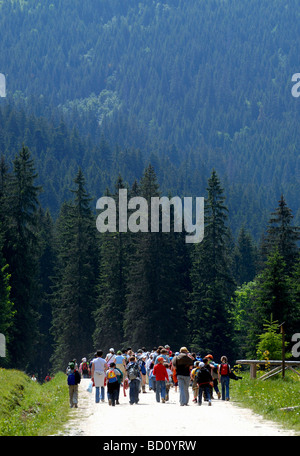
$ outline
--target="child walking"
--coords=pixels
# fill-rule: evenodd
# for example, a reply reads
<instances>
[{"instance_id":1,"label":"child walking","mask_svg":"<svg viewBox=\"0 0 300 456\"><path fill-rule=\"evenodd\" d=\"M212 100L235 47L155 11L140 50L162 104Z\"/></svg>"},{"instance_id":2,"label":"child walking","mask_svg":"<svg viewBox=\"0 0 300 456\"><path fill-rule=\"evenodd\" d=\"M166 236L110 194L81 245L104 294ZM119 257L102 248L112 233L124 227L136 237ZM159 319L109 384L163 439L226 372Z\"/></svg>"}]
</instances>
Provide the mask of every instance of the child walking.
<instances>
[{"instance_id":1,"label":"child walking","mask_svg":"<svg viewBox=\"0 0 300 456\"><path fill-rule=\"evenodd\" d=\"M157 360L158 361L155 365L153 369L153 375L155 376L156 380L156 401L160 403L160 398L162 399L162 403L165 403L166 391L166 383L169 379L169 378L166 367L164 365L164 358L159 356Z\"/></svg>"},{"instance_id":2,"label":"child walking","mask_svg":"<svg viewBox=\"0 0 300 456\"><path fill-rule=\"evenodd\" d=\"M109 403L109 405L114 406L118 400L118 394L120 386L120 384L117 377L121 375L119 369L115 369L116 365L113 361L106 373L107 385L107 392Z\"/></svg>"}]
</instances>

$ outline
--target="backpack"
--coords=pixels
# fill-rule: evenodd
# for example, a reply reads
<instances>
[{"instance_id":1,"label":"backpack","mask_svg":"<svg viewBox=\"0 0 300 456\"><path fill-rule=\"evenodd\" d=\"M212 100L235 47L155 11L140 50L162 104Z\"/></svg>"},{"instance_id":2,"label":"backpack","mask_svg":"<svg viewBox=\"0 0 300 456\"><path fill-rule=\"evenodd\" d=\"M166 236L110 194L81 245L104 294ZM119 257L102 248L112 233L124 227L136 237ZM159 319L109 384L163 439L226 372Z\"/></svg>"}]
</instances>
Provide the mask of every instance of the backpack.
<instances>
[{"instance_id":1,"label":"backpack","mask_svg":"<svg viewBox=\"0 0 300 456\"><path fill-rule=\"evenodd\" d=\"M115 371L110 369L107 374L107 378L109 383L113 383L113 382L117 381L117 377L115 372L113 372Z\"/></svg>"},{"instance_id":2,"label":"backpack","mask_svg":"<svg viewBox=\"0 0 300 456\"><path fill-rule=\"evenodd\" d=\"M82 365L82 370L84 373L88 372L88 367L86 362L85 361Z\"/></svg>"},{"instance_id":3,"label":"backpack","mask_svg":"<svg viewBox=\"0 0 300 456\"><path fill-rule=\"evenodd\" d=\"M80 383L81 379L80 375L78 371L70 371L67 379L68 385L76 385Z\"/></svg>"},{"instance_id":4,"label":"backpack","mask_svg":"<svg viewBox=\"0 0 300 456\"><path fill-rule=\"evenodd\" d=\"M229 365L226 363L222 363L220 366L220 375L229 375Z\"/></svg>"},{"instance_id":5,"label":"backpack","mask_svg":"<svg viewBox=\"0 0 300 456\"><path fill-rule=\"evenodd\" d=\"M75 372L70 372L68 375L67 379L68 385L75 385Z\"/></svg>"},{"instance_id":6,"label":"backpack","mask_svg":"<svg viewBox=\"0 0 300 456\"><path fill-rule=\"evenodd\" d=\"M139 368L137 364L135 363L130 365L127 371L129 380L133 380L139 377Z\"/></svg>"}]
</instances>

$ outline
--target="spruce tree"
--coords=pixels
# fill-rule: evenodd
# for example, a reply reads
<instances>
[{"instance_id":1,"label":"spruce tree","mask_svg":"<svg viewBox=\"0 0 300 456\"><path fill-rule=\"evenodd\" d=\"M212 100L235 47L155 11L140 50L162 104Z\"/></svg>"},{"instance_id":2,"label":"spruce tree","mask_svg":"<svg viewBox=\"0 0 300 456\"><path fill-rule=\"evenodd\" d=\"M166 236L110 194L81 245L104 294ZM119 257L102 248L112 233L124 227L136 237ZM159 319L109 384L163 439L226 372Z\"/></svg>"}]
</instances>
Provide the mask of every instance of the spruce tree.
<instances>
[{"instance_id":1,"label":"spruce tree","mask_svg":"<svg viewBox=\"0 0 300 456\"><path fill-rule=\"evenodd\" d=\"M292 225L293 215L291 210L288 206L283 195L281 195L277 209L272 213L268 224L267 231L262 247L262 252L265 258L273 251L277 248L279 253L284 259L286 267L286 272L290 273L299 251L299 248L297 244L300 239L300 227Z\"/></svg>"},{"instance_id":2,"label":"spruce tree","mask_svg":"<svg viewBox=\"0 0 300 456\"><path fill-rule=\"evenodd\" d=\"M288 276L286 272L286 265L283 257L279 252L278 248L271 252L267 259L265 267L257 280L257 284L256 295L254 303L254 308L255 318L253 323L256 334L259 334L263 332L263 322L266 320L270 320L271 317L279 322L279 324L285 322L285 328L286 334L290 335L291 327L292 300L290 294Z\"/></svg>"},{"instance_id":3,"label":"spruce tree","mask_svg":"<svg viewBox=\"0 0 300 456\"><path fill-rule=\"evenodd\" d=\"M97 308L94 312L95 326L93 337L94 345L105 352L111 347L123 348L124 338L124 332L123 325L126 302L126 289L127 271L128 255L130 234L117 231L114 233L106 232L100 234L100 267L97 291ZM114 197L116 204L117 215L119 213L118 201L119 189L126 189L121 176L119 176L116 185Z\"/></svg>"},{"instance_id":4,"label":"spruce tree","mask_svg":"<svg viewBox=\"0 0 300 456\"><path fill-rule=\"evenodd\" d=\"M138 348L144 346L150 349L154 346L168 344L174 348L186 341L186 320L184 316L184 297L183 284L180 275L180 261L182 253L179 247L183 237L176 233L151 232L151 198L160 196L159 186L153 166L150 164L145 170L139 186L140 195L146 199L148 204L148 232L138 232L131 235L133 244L128 273L128 281L127 304L124 323L125 341L131 346Z\"/></svg>"},{"instance_id":5,"label":"spruce tree","mask_svg":"<svg viewBox=\"0 0 300 456\"><path fill-rule=\"evenodd\" d=\"M256 274L257 262L257 257L256 248L249 233L248 233L243 225L238 235L237 243L234 250L234 274L237 285L241 285L245 283L249 282L253 280Z\"/></svg>"},{"instance_id":6,"label":"spruce tree","mask_svg":"<svg viewBox=\"0 0 300 456\"><path fill-rule=\"evenodd\" d=\"M202 243L193 245L191 275L192 291L190 297L190 323L191 345L194 350L200 351L202 355L212 352L217 358L226 352L229 356L233 354L232 337L232 326L230 320L230 312L231 299L235 286L232 274L231 258L229 250L230 234L226 224L228 212L225 202L224 190L221 186L220 181L214 169L208 181L207 196L205 203L205 223L204 238Z\"/></svg>"},{"instance_id":7,"label":"spruce tree","mask_svg":"<svg viewBox=\"0 0 300 456\"><path fill-rule=\"evenodd\" d=\"M37 176L28 148L23 146L13 163L13 173L9 180L7 201L9 209L9 214L4 242L3 254L9 266L11 290L11 298L14 303L16 313L14 319L14 323L8 347L15 367L26 369L32 368L31 363L34 357L34 352L38 342L38 322L39 318L38 291L39 287L38 276L38 267L39 245L37 235L37 216L39 205L38 197L41 188L34 184Z\"/></svg>"},{"instance_id":8,"label":"spruce tree","mask_svg":"<svg viewBox=\"0 0 300 456\"><path fill-rule=\"evenodd\" d=\"M95 308L95 291L98 263L98 257L95 221L90 208L90 198L85 189L85 180L80 168L75 179L74 200L63 205L57 224L57 248L58 265L54 279L53 310L53 323L52 328L55 344L52 360L53 367L56 369L60 368L64 369L69 361L74 358L78 359L91 353L93 349L92 336L94 328L92 314Z\"/></svg>"},{"instance_id":9,"label":"spruce tree","mask_svg":"<svg viewBox=\"0 0 300 456\"><path fill-rule=\"evenodd\" d=\"M40 306L39 311L40 315L39 324L39 344L36 353L36 372L40 378L44 378L50 370L50 360L53 349L53 335L51 334L52 316L52 308L51 304L53 283L53 278L56 261L56 254L54 246L54 224L50 212L40 209L38 216L39 222L38 236L40 248L39 261L39 285L40 283L39 294Z\"/></svg>"}]
</instances>

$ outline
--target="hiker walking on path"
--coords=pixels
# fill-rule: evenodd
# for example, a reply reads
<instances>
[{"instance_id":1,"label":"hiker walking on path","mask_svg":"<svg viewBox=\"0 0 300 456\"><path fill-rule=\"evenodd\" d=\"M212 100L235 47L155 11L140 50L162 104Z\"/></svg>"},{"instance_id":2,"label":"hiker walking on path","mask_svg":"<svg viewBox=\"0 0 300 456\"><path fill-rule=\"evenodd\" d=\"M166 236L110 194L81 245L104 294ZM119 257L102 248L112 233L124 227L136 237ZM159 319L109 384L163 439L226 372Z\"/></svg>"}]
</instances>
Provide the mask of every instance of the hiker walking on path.
<instances>
[{"instance_id":1,"label":"hiker walking on path","mask_svg":"<svg viewBox=\"0 0 300 456\"><path fill-rule=\"evenodd\" d=\"M198 406L202 405L202 400L203 394L204 394L209 406L211 406L212 405L211 400L211 391L212 377L209 370L206 367L208 363L208 359L204 359L199 365L199 369L197 373L197 383L199 388L198 395Z\"/></svg>"},{"instance_id":2,"label":"hiker walking on path","mask_svg":"<svg viewBox=\"0 0 300 456\"><path fill-rule=\"evenodd\" d=\"M120 370L115 368L116 364L115 363L111 363L109 368L106 372L107 386L107 391L108 401L109 405L114 406L115 406L116 402L117 400L118 402L120 385L118 378L122 375Z\"/></svg>"},{"instance_id":3,"label":"hiker walking on path","mask_svg":"<svg viewBox=\"0 0 300 456\"><path fill-rule=\"evenodd\" d=\"M227 357L222 355L221 359L221 363L219 366L219 381L221 382L222 400L224 400L229 401L229 386L230 380L229 375L231 372L230 366L228 363Z\"/></svg>"},{"instance_id":4,"label":"hiker walking on path","mask_svg":"<svg viewBox=\"0 0 300 456\"><path fill-rule=\"evenodd\" d=\"M137 404L139 400L139 396L141 377L140 368L136 360L135 356L131 356L129 359L129 362L126 368L127 375L129 383L129 401L130 405Z\"/></svg>"},{"instance_id":5,"label":"hiker walking on path","mask_svg":"<svg viewBox=\"0 0 300 456\"><path fill-rule=\"evenodd\" d=\"M79 372L82 376L84 378L88 378L89 376L89 369L86 357L82 358L82 362L80 364L79 368Z\"/></svg>"},{"instance_id":6,"label":"hiker walking on path","mask_svg":"<svg viewBox=\"0 0 300 456\"><path fill-rule=\"evenodd\" d=\"M67 381L69 389L69 399L70 407L73 408L73 407L77 408L78 406L78 386L81 380L81 379L80 375L77 369L75 369L75 364L74 362L70 362L67 369Z\"/></svg>"},{"instance_id":7,"label":"hiker walking on path","mask_svg":"<svg viewBox=\"0 0 300 456\"><path fill-rule=\"evenodd\" d=\"M109 352L106 356L105 360L107 364L108 368L109 367L111 363L115 363L116 362L116 358L115 353L113 348L111 348L110 347Z\"/></svg>"},{"instance_id":8,"label":"hiker walking on path","mask_svg":"<svg viewBox=\"0 0 300 456\"><path fill-rule=\"evenodd\" d=\"M164 359L161 355L157 359L158 363L154 366L153 371L153 375L155 376L156 380L156 401L160 403L160 396L162 400L162 403L165 403L166 391L166 381L169 381L169 378L166 367L164 365Z\"/></svg>"},{"instance_id":9,"label":"hiker walking on path","mask_svg":"<svg viewBox=\"0 0 300 456\"><path fill-rule=\"evenodd\" d=\"M179 355L175 356L172 360L172 363L176 370L176 375L178 380L179 394L179 401L181 406L188 405L189 399L189 392L190 374L190 370L193 365L194 361L188 354L188 349L185 347L181 347Z\"/></svg>"},{"instance_id":10,"label":"hiker walking on path","mask_svg":"<svg viewBox=\"0 0 300 456\"><path fill-rule=\"evenodd\" d=\"M95 387L95 403L99 403L101 398L101 402L104 402L105 398L105 391L104 387L105 379L105 373L107 369L107 365L105 361L102 357L103 353L100 349L96 352L96 356L92 361L91 377Z\"/></svg>"},{"instance_id":11,"label":"hiker walking on path","mask_svg":"<svg viewBox=\"0 0 300 456\"><path fill-rule=\"evenodd\" d=\"M120 370L122 373L124 378L125 378L126 372L126 356L123 355L121 351L122 350L118 350L115 359L116 368Z\"/></svg>"}]
</instances>

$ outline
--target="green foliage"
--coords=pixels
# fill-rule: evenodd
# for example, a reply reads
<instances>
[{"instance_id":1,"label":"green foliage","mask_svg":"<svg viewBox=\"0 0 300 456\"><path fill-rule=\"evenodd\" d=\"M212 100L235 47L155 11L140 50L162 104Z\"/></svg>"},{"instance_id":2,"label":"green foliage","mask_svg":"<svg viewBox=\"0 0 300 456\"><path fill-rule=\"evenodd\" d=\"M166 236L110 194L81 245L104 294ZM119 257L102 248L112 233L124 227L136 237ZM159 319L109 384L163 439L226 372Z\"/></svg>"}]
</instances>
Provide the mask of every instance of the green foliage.
<instances>
[{"instance_id":1,"label":"green foliage","mask_svg":"<svg viewBox=\"0 0 300 456\"><path fill-rule=\"evenodd\" d=\"M233 235L237 235L243 223L254 238L259 239L276 195L284 194L299 224L297 174L299 131L299 112L296 101L291 95L291 80L298 54L296 0L292 0L286 5L278 0L274 2L251 0L241 7L240 1L223 2L191 0L186 4L177 0L168 0L164 3L146 1L100 0L53 2L47 1L2 2L0 24L2 48L0 67L8 76L8 103L0 123L6 133L0 138L0 151L10 157L25 142L36 158L37 169L45 192L43 201L57 216L61 204L65 199L78 165L82 166L90 194L97 196L114 183L119 171L128 183L140 176L152 153L160 164L159 169L152 159L162 191L181 195L202 193L212 168L216 169L224 184ZM111 146L112 154L117 144L122 150L121 159L109 163L110 158L98 149L102 133ZM130 148L144 155L142 166L136 162ZM69 136L74 127L83 137ZM12 105L22 108L17 114L11 111Z\"/></svg>"},{"instance_id":2,"label":"green foliage","mask_svg":"<svg viewBox=\"0 0 300 456\"><path fill-rule=\"evenodd\" d=\"M163 3L120 0L67 0L58 2L30 0L0 2L1 69L7 76L7 98L0 101L0 236L3 242L0 270L1 327L7 334L10 362L27 370L37 366L42 372L49 368L49 357L63 368L70 357L80 357L94 351L96 343L104 347L116 333L116 344L153 344L189 345L196 350L222 352L224 347L233 353L254 355L264 321L272 313L278 321L286 320L288 337L299 330L299 221L297 168L299 136L299 109L290 92L290 81L298 55L297 0L268 2L258 0L225 2L167 0ZM107 191L114 194L115 182L128 187L128 193L150 197L156 194L187 196L206 196L205 237L201 245L187 247L179 233L106 233L99 236L96 230L94 216L95 201ZM265 237L259 249L256 244L266 230ZM281 195L278 207L273 211L274 200Z\"/></svg>"},{"instance_id":3,"label":"green foliage","mask_svg":"<svg viewBox=\"0 0 300 456\"><path fill-rule=\"evenodd\" d=\"M93 351L92 338L93 327L92 314L95 307L95 290L98 267L98 257L95 228L91 210L89 206L90 199L85 189L85 180L80 168L74 180L76 187L73 191L74 200L63 206L57 225L57 240L58 244L57 259L57 266L55 272L53 300L52 302L53 314L52 329L55 342L55 348L51 358L56 369L65 369L70 359L81 359L82 355Z\"/></svg>"},{"instance_id":4,"label":"green foliage","mask_svg":"<svg viewBox=\"0 0 300 456\"><path fill-rule=\"evenodd\" d=\"M260 341L257 346L257 353L258 359L266 359L266 354L268 359L274 360L278 360L282 358L282 335L278 331L278 321L273 321L271 315L271 320L264 323L264 333L259 336ZM286 359L292 355L287 352ZM289 343L285 342L285 347L286 349Z\"/></svg>"},{"instance_id":5,"label":"green foliage","mask_svg":"<svg viewBox=\"0 0 300 456\"><path fill-rule=\"evenodd\" d=\"M203 352L212 351L219 357L223 355L224 345L230 350L230 341L232 337L232 326L229 316L231 297L235 287L232 272L231 263L232 259L229 247L230 236L226 223L228 210L224 203L223 189L214 169L207 187L208 194L205 204L205 234L202 243L194 246L192 254L193 261L191 270L192 290L190 297L190 331L192 335L192 346L195 350Z\"/></svg>"},{"instance_id":6,"label":"green foliage","mask_svg":"<svg viewBox=\"0 0 300 456\"><path fill-rule=\"evenodd\" d=\"M49 382L42 385L31 380L27 375L20 371L0 369L0 392L1 396L0 413L0 436L44 436L53 434L59 430L63 423L67 421L69 412L68 389L65 374L59 373Z\"/></svg>"}]
</instances>

